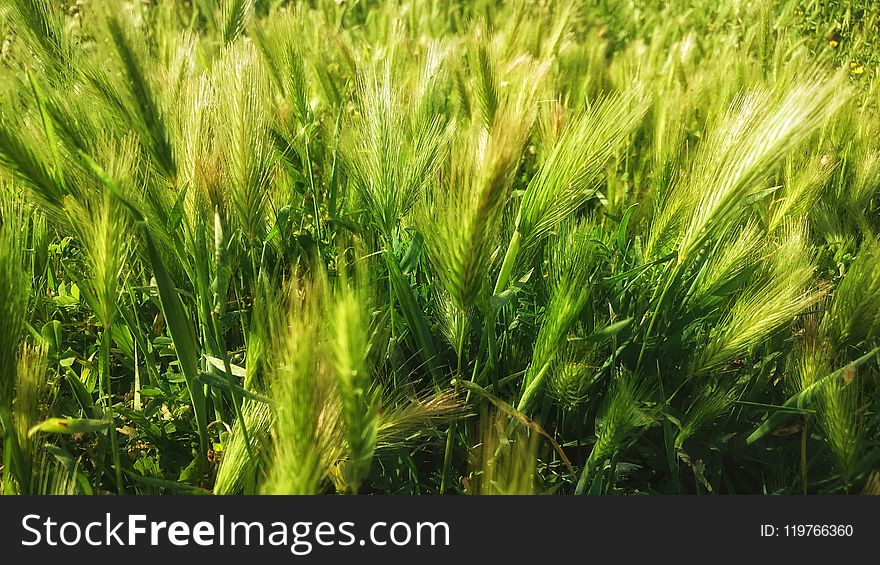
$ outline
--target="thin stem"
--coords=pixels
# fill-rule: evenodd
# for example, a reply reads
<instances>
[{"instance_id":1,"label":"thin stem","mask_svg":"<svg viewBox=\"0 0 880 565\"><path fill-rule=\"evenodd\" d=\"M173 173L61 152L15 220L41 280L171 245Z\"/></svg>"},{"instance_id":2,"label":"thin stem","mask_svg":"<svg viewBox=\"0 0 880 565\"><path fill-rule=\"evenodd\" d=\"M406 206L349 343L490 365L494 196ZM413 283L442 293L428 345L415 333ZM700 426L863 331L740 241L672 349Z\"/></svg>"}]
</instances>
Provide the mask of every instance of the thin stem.
<instances>
[{"instance_id":1,"label":"thin stem","mask_svg":"<svg viewBox=\"0 0 880 565\"><path fill-rule=\"evenodd\" d=\"M11 451L11 443L7 435L4 445L3 474L1 479L2 481L2 491L4 495L10 495L14 493L12 488L13 484L11 480L11 462L12 458Z\"/></svg>"},{"instance_id":2,"label":"thin stem","mask_svg":"<svg viewBox=\"0 0 880 565\"><path fill-rule=\"evenodd\" d=\"M444 456L444 462L441 477L440 494L444 494L446 490L451 468L451 463L455 430L455 422L451 422L448 428ZM467 336L466 323L462 323L459 329L457 356L456 378L454 384L454 390L457 396L460 381L463 377L462 370L465 342Z\"/></svg>"},{"instance_id":3,"label":"thin stem","mask_svg":"<svg viewBox=\"0 0 880 565\"><path fill-rule=\"evenodd\" d=\"M593 469L595 465L593 458L594 452L592 449L582 471L575 489L575 495L583 495L593 477Z\"/></svg>"},{"instance_id":4,"label":"thin stem","mask_svg":"<svg viewBox=\"0 0 880 565\"><path fill-rule=\"evenodd\" d=\"M218 351L222 356L223 365L230 388L236 419L240 424L248 457L253 458L254 456L251 445L250 436L242 409L242 398L238 391L238 384L232 372L228 354L225 343L225 336L221 331L222 320L219 319L223 312L212 311L212 321L213 329L218 346Z\"/></svg>"},{"instance_id":5,"label":"thin stem","mask_svg":"<svg viewBox=\"0 0 880 565\"><path fill-rule=\"evenodd\" d=\"M800 478L802 494L806 495L808 483L807 480L807 445L808 433L807 429L808 425L808 420L806 416L804 418L803 427L801 435L800 452Z\"/></svg>"},{"instance_id":6,"label":"thin stem","mask_svg":"<svg viewBox=\"0 0 880 565\"><path fill-rule=\"evenodd\" d=\"M109 433L111 445L112 457L115 469L115 479L118 495L124 494L121 464L121 457L119 451L118 439L115 424L115 417L112 405L112 398L110 378L110 340L112 339L111 328L111 322L105 322L102 336L101 353L101 377L105 385L105 411L110 420L110 426Z\"/></svg>"}]
</instances>

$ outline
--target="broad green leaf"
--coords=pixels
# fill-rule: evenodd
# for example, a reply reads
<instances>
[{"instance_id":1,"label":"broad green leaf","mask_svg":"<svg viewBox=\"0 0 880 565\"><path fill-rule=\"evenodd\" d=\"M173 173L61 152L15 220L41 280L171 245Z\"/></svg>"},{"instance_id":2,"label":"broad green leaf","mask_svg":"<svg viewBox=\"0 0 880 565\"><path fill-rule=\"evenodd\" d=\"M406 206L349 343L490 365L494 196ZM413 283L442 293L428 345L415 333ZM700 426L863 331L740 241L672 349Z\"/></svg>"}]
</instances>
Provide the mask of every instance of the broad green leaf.
<instances>
[{"instance_id":1,"label":"broad green leaf","mask_svg":"<svg viewBox=\"0 0 880 565\"><path fill-rule=\"evenodd\" d=\"M627 247L626 236L630 220L638 205L638 202L628 207L625 211L622 217L618 228L617 239L618 249L621 251L625 251Z\"/></svg>"},{"instance_id":2,"label":"broad green leaf","mask_svg":"<svg viewBox=\"0 0 880 565\"><path fill-rule=\"evenodd\" d=\"M207 423L206 400L203 389L199 382L198 360L200 356L191 322L184 309L180 298L150 233L149 229L145 229L147 248L159 292L162 309L183 373L196 417L202 454L207 453Z\"/></svg>"},{"instance_id":3,"label":"broad green leaf","mask_svg":"<svg viewBox=\"0 0 880 565\"><path fill-rule=\"evenodd\" d=\"M166 225L166 229L169 233L175 231L180 225L184 215L184 208L186 200L186 196L188 191L188 185L185 185L179 192L174 205L169 215Z\"/></svg>"},{"instance_id":4,"label":"broad green leaf","mask_svg":"<svg viewBox=\"0 0 880 565\"><path fill-rule=\"evenodd\" d=\"M112 424L108 420L88 419L60 418L50 418L32 427L28 432L28 437L31 437L38 433L54 433L61 434L90 433L106 429Z\"/></svg>"},{"instance_id":5,"label":"broad green leaf","mask_svg":"<svg viewBox=\"0 0 880 565\"><path fill-rule=\"evenodd\" d=\"M196 486L158 478L145 476L134 473L126 469L122 469L124 473L136 482L149 486L166 489L170 491L186 493L196 495L211 495L210 491Z\"/></svg>"},{"instance_id":6,"label":"broad green leaf","mask_svg":"<svg viewBox=\"0 0 880 565\"><path fill-rule=\"evenodd\" d=\"M65 379L73 394L85 415L89 417L96 417L94 402L93 398L79 376L71 368L67 368L65 372Z\"/></svg>"},{"instance_id":7,"label":"broad green leaf","mask_svg":"<svg viewBox=\"0 0 880 565\"><path fill-rule=\"evenodd\" d=\"M416 267L422 254L424 247L424 238L420 232L415 232L403 257L400 263L400 267L404 274L410 274Z\"/></svg>"},{"instance_id":8,"label":"broad green leaf","mask_svg":"<svg viewBox=\"0 0 880 565\"><path fill-rule=\"evenodd\" d=\"M386 250L383 255L388 269L391 285L419 349L419 353L432 375L435 385L439 388L443 387L443 377L439 367L439 362L435 345L427 323L424 317L424 310L418 306L410 286L403 273L397 260L390 251Z\"/></svg>"},{"instance_id":9,"label":"broad green leaf","mask_svg":"<svg viewBox=\"0 0 880 565\"><path fill-rule=\"evenodd\" d=\"M43 325L41 329L40 334L47 348L48 359L51 361L59 361L61 357L61 349L63 341L63 335L61 321L53 320Z\"/></svg>"},{"instance_id":10,"label":"broad green leaf","mask_svg":"<svg viewBox=\"0 0 880 565\"><path fill-rule=\"evenodd\" d=\"M217 369L224 373L226 373L225 365L223 360L217 358L209 355L204 355L205 359L213 366ZM246 375L246 369L242 367L230 363L230 367L232 372L232 375L237 377L244 378Z\"/></svg>"}]
</instances>

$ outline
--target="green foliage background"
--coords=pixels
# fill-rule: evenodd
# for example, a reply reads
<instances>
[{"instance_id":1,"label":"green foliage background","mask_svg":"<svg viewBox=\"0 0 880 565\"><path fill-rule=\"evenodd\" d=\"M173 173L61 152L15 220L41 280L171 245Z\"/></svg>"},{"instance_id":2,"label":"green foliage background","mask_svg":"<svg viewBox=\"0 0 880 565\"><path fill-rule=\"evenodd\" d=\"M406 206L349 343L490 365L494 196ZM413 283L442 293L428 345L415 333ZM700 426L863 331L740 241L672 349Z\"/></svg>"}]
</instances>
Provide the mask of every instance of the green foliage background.
<instances>
[{"instance_id":1,"label":"green foliage background","mask_svg":"<svg viewBox=\"0 0 880 565\"><path fill-rule=\"evenodd\" d=\"M479 494L880 493L879 351L880 347L880 130L877 38L880 13L874 2L691 0L490 1L216 0L93 1L1 0L0 9L0 403L2 491L6 494L75 493L180 494L290 493Z\"/></svg>"}]
</instances>

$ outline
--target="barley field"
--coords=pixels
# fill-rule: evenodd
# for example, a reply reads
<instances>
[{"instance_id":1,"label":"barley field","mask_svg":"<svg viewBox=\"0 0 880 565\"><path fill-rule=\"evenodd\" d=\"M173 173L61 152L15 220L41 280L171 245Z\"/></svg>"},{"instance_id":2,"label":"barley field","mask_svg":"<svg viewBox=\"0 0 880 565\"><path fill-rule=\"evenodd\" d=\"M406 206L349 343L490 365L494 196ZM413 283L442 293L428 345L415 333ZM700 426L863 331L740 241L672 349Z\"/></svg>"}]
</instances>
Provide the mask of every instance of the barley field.
<instances>
[{"instance_id":1,"label":"barley field","mask_svg":"<svg viewBox=\"0 0 880 565\"><path fill-rule=\"evenodd\" d=\"M4 494L880 494L880 45L880 7L870 0L680 0L510 0L186 0L0 0L0 488Z\"/></svg>"}]
</instances>

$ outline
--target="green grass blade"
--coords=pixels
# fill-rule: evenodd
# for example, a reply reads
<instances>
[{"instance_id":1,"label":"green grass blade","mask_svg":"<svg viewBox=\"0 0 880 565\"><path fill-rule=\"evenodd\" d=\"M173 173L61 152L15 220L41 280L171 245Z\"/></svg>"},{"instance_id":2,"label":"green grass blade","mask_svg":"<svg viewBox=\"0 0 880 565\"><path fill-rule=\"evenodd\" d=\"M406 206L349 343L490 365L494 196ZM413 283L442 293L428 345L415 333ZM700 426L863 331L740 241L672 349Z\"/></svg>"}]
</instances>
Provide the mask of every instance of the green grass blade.
<instances>
[{"instance_id":1,"label":"green grass blade","mask_svg":"<svg viewBox=\"0 0 880 565\"><path fill-rule=\"evenodd\" d=\"M147 248L159 292L162 309L184 375L196 418L199 437L201 456L205 457L208 448L206 399L203 388L199 381L198 360L200 356L191 322L184 309L181 300L148 229L144 229Z\"/></svg>"},{"instance_id":2,"label":"green grass blade","mask_svg":"<svg viewBox=\"0 0 880 565\"><path fill-rule=\"evenodd\" d=\"M436 346L424 316L423 310L418 306L416 300L409 283L406 279L397 260L390 251L386 250L383 255L387 266L391 285L419 349L419 353L432 376L435 385L440 391L444 386L444 378L440 369Z\"/></svg>"}]
</instances>

